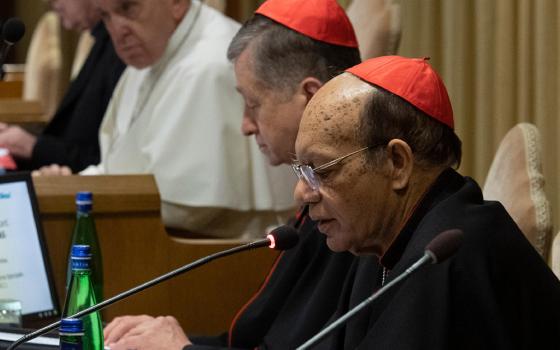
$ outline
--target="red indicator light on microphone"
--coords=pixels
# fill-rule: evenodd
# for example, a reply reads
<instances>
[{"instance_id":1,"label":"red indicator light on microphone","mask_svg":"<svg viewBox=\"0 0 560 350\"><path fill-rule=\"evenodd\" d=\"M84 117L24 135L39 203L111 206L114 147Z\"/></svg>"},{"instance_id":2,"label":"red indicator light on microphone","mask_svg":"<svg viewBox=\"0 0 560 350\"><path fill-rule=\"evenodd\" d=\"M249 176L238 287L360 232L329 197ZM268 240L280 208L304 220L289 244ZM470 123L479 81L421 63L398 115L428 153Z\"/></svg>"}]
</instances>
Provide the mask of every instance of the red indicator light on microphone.
<instances>
[{"instance_id":1,"label":"red indicator light on microphone","mask_svg":"<svg viewBox=\"0 0 560 350\"><path fill-rule=\"evenodd\" d=\"M267 237L270 241L270 243L269 248L274 249L276 247L276 243L275 238L272 234L268 234Z\"/></svg>"}]
</instances>

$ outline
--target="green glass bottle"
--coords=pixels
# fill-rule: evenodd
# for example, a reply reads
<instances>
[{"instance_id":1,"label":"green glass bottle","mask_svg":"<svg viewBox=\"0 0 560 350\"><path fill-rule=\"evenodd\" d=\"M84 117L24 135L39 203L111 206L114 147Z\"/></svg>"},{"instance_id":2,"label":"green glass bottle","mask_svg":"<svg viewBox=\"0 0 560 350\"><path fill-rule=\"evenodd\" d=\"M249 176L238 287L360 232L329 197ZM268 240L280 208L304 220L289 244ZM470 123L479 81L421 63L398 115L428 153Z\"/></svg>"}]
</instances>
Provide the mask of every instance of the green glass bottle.
<instances>
[{"instance_id":1,"label":"green glass bottle","mask_svg":"<svg viewBox=\"0 0 560 350\"><path fill-rule=\"evenodd\" d=\"M103 275L102 256L94 220L91 213L92 207L92 192L81 191L76 194L76 205L77 211L75 224L69 249L69 254L67 274L67 288L72 274L70 254L73 245L88 245L91 247L92 259L90 267L92 272L92 282L94 289L97 302L103 301Z\"/></svg>"},{"instance_id":2,"label":"green glass bottle","mask_svg":"<svg viewBox=\"0 0 560 350\"><path fill-rule=\"evenodd\" d=\"M96 304L96 301L91 281L90 261L91 259L90 247L87 245L74 245L72 248L72 277L67 294L63 312L63 318L68 317L76 313ZM82 317L84 331L83 342L83 350L103 350L104 347L103 332L100 314L98 311Z\"/></svg>"},{"instance_id":3,"label":"green glass bottle","mask_svg":"<svg viewBox=\"0 0 560 350\"><path fill-rule=\"evenodd\" d=\"M64 350L83 350L83 346L82 340L84 335L83 324L82 319L69 318L61 319L61 323L59 328L60 342L59 349Z\"/></svg>"}]
</instances>

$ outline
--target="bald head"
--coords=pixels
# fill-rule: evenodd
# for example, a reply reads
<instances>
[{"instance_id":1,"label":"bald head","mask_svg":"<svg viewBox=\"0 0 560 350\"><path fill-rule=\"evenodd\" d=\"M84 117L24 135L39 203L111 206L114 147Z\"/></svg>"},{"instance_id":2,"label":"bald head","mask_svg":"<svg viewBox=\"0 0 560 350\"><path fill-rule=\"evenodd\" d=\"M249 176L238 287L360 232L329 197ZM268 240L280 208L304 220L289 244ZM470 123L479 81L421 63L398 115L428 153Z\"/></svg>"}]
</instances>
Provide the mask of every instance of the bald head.
<instances>
[{"instance_id":1,"label":"bald head","mask_svg":"<svg viewBox=\"0 0 560 350\"><path fill-rule=\"evenodd\" d=\"M306 150L313 145L322 145L321 148L358 147L358 131L360 123L360 118L363 107L373 92L373 87L350 74L344 73L326 83L312 98L305 110L300 124L300 128L296 143L296 153L306 158Z\"/></svg>"}]
</instances>

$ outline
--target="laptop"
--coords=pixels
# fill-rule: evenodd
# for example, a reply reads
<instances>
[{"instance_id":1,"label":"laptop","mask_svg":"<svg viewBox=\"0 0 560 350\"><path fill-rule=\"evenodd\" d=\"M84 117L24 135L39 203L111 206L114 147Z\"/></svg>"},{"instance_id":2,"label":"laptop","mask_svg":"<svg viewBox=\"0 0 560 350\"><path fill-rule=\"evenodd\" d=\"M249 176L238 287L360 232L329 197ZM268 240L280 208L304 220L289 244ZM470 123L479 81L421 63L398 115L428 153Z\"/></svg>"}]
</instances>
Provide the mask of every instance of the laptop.
<instances>
[{"instance_id":1,"label":"laptop","mask_svg":"<svg viewBox=\"0 0 560 350\"><path fill-rule=\"evenodd\" d=\"M0 299L15 299L20 301L22 306L22 322L24 326L43 320L54 319L59 313L59 306L49 262L47 249L43 235L36 197L30 173L10 173L0 176Z\"/></svg>"},{"instance_id":2,"label":"laptop","mask_svg":"<svg viewBox=\"0 0 560 350\"><path fill-rule=\"evenodd\" d=\"M22 323L25 328L0 326L0 350L5 350L11 343L27 333L33 331L32 327L38 323L53 322L59 317L59 306L51 270L38 209L37 201L30 173L10 173L0 175L0 299L15 299L20 301L22 305ZM46 335L39 337L21 345L18 349L25 350L51 350L59 348L58 330L56 329ZM104 350L111 350L107 346Z\"/></svg>"}]
</instances>

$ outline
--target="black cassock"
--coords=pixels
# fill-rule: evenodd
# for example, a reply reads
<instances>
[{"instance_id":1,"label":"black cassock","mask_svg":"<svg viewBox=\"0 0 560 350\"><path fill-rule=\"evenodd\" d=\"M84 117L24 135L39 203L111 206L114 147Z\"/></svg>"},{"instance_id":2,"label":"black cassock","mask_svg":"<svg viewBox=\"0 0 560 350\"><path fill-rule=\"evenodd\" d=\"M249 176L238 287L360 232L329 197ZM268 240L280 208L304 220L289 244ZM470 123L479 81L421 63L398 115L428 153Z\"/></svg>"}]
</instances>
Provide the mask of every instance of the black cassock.
<instances>
[{"instance_id":1,"label":"black cassock","mask_svg":"<svg viewBox=\"0 0 560 350\"><path fill-rule=\"evenodd\" d=\"M324 239L316 230L312 222L306 222L301 229L304 241L280 258L260 293L240 313L229 333L217 338L192 339L208 345L194 345L191 350L214 349L227 346L230 339L232 348L293 349L331 322L368 297L382 285L383 265L388 271L385 283L396 277L423 255L425 246L441 231L458 228L464 231L463 245L454 257L438 265L429 265L384 295L347 324L319 343L315 349L557 349L560 332L560 283L521 232L500 203L483 201L480 189L475 182L449 169L443 173L425 196L379 264L377 257L358 257L328 252Z\"/></svg>"},{"instance_id":2,"label":"black cassock","mask_svg":"<svg viewBox=\"0 0 560 350\"><path fill-rule=\"evenodd\" d=\"M19 169L35 169L55 163L68 166L75 172L82 170L92 164L98 164L100 160L100 153L98 135L99 129L114 89L123 71L126 66L117 55L112 44L111 39L103 23L99 22L91 32L95 40L94 44L78 75L70 85L55 114L43 132L39 135L30 160L17 160Z\"/></svg>"},{"instance_id":3,"label":"black cassock","mask_svg":"<svg viewBox=\"0 0 560 350\"><path fill-rule=\"evenodd\" d=\"M401 273L423 254L425 246L439 233L448 229L458 228L464 231L463 245L454 257L439 265L429 265L380 298L368 309L317 348L338 349L560 349L560 283L537 252L526 239L500 203L484 201L479 187L472 179L464 178L452 170L447 170L440 177L429 193L425 197L392 246L380 262L390 270L386 283ZM337 317L367 297L380 286L381 267L374 268L364 259L354 266L359 271L352 287L345 288ZM378 276L377 280L367 276Z\"/></svg>"},{"instance_id":4,"label":"black cassock","mask_svg":"<svg viewBox=\"0 0 560 350\"><path fill-rule=\"evenodd\" d=\"M229 348L240 349L253 349L257 347L265 349L293 349L321 330L337 308L337 301L347 280L348 272L354 262L358 258L349 253L334 253L328 249L324 235L317 231L315 223L304 212L297 223L300 239L296 247L281 254L258 292L238 313L231 326L229 332L218 337L192 337L191 341L195 344L184 349L195 350Z\"/></svg>"}]
</instances>

